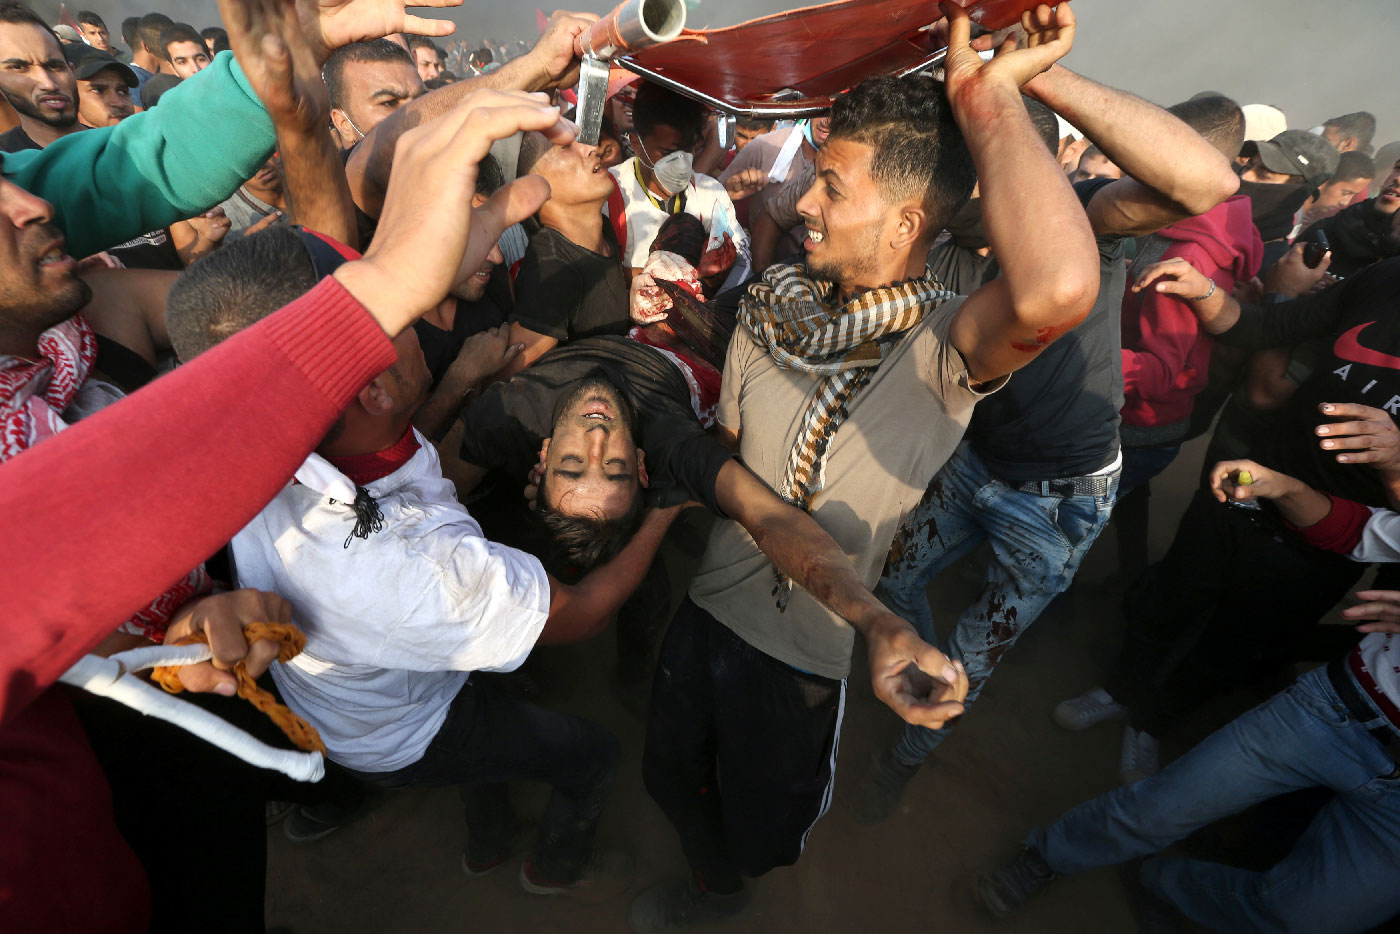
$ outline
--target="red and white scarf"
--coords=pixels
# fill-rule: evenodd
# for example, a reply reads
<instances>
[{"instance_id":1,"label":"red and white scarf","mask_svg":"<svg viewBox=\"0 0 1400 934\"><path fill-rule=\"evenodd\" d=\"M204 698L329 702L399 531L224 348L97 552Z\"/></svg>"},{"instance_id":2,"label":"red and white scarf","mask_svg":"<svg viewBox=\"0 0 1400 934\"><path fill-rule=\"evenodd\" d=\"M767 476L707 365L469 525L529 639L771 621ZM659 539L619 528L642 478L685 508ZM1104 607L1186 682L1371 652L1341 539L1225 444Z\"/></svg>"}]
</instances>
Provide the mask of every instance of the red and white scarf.
<instances>
[{"instance_id":1,"label":"red and white scarf","mask_svg":"<svg viewBox=\"0 0 1400 934\"><path fill-rule=\"evenodd\" d=\"M39 359L0 355L0 463L67 428L62 414L72 404L96 360L97 346L93 331L81 315L76 315L45 331L38 340ZM122 629L160 642L171 617L188 599L212 591L212 582L201 564L123 624Z\"/></svg>"},{"instance_id":2,"label":"red and white scarf","mask_svg":"<svg viewBox=\"0 0 1400 934\"><path fill-rule=\"evenodd\" d=\"M66 426L61 415L72 402L95 362L96 354L96 339L90 327L80 315L76 315L42 333L38 342L39 360L13 356L0 356L0 462L6 461L38 442L56 434Z\"/></svg>"}]
</instances>

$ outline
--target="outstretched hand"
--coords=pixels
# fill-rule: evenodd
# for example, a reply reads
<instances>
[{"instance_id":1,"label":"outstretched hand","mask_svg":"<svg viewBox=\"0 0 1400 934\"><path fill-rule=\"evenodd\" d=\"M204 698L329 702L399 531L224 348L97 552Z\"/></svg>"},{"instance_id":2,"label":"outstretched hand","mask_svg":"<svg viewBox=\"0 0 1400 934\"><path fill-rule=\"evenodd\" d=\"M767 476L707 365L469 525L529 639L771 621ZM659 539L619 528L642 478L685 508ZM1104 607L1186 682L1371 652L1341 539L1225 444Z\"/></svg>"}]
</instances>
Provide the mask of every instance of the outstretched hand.
<instances>
[{"instance_id":1,"label":"outstretched hand","mask_svg":"<svg viewBox=\"0 0 1400 934\"><path fill-rule=\"evenodd\" d=\"M242 71L280 131L290 127L322 130L328 118L327 94L320 71L325 59L313 34L306 31L302 12L296 5L278 0L219 0L218 6L228 34L230 45Z\"/></svg>"},{"instance_id":2,"label":"outstretched hand","mask_svg":"<svg viewBox=\"0 0 1400 934\"><path fill-rule=\"evenodd\" d=\"M1242 502L1254 499L1275 499L1297 490L1299 481L1289 476L1263 466L1251 459L1221 461L1212 468L1209 477L1209 486L1218 502L1224 503L1230 500Z\"/></svg>"},{"instance_id":3,"label":"outstretched hand","mask_svg":"<svg viewBox=\"0 0 1400 934\"><path fill-rule=\"evenodd\" d=\"M1177 296L1191 302L1199 301L1211 291L1212 281L1181 256L1151 264L1141 271L1131 287L1134 293L1150 288L1155 292Z\"/></svg>"},{"instance_id":4,"label":"outstretched hand","mask_svg":"<svg viewBox=\"0 0 1400 934\"><path fill-rule=\"evenodd\" d=\"M427 19L407 13L408 9L416 7L441 8L460 6L462 0L332 0L295 0L296 11L309 44L322 64L334 50L344 46L400 33L437 37L451 35L455 30L455 24L446 20Z\"/></svg>"},{"instance_id":5,"label":"outstretched hand","mask_svg":"<svg viewBox=\"0 0 1400 934\"><path fill-rule=\"evenodd\" d=\"M1379 470L1400 470L1400 432L1388 411L1355 403L1323 403L1318 408L1327 417L1346 420L1338 423L1318 425L1314 432L1323 439L1318 443L1324 450L1342 452L1336 454L1336 461L1347 464L1367 464Z\"/></svg>"},{"instance_id":6,"label":"outstretched hand","mask_svg":"<svg viewBox=\"0 0 1400 934\"><path fill-rule=\"evenodd\" d=\"M1071 50L1076 27L1076 20L1067 0L1053 7L1043 4L1021 14L1021 32L1007 37L990 61L984 62L976 52L985 42L971 42L971 21L965 9L956 3L944 2L940 5L948 22L948 52L944 64L946 86L950 99L957 100L964 88L976 82L1008 80L1018 89L1046 70Z\"/></svg>"},{"instance_id":7,"label":"outstretched hand","mask_svg":"<svg viewBox=\"0 0 1400 934\"><path fill-rule=\"evenodd\" d=\"M574 139L575 129L541 93L485 90L472 93L444 116L407 131L398 139L388 190L374 241L362 260L341 266L333 275L369 310L392 337L443 300L450 290L478 271L505 228L535 213L549 195L549 184L537 175L525 175L504 186L479 208L444 210L442 205L470 205L475 191L477 167L494 141L522 131L541 131L554 145L566 145Z\"/></svg>"},{"instance_id":8,"label":"outstretched hand","mask_svg":"<svg viewBox=\"0 0 1400 934\"><path fill-rule=\"evenodd\" d=\"M890 623L866 633L872 687L876 696L906 722L933 729L940 729L950 720L962 714L969 687L968 679L961 663L950 660L934 647L924 642L907 623L892 616Z\"/></svg>"},{"instance_id":9,"label":"outstretched hand","mask_svg":"<svg viewBox=\"0 0 1400 934\"><path fill-rule=\"evenodd\" d=\"M1379 590L1357 591L1356 596L1366 602L1343 610L1342 615L1350 620L1371 620L1356 627L1358 631L1365 633L1400 633L1400 592Z\"/></svg>"}]
</instances>

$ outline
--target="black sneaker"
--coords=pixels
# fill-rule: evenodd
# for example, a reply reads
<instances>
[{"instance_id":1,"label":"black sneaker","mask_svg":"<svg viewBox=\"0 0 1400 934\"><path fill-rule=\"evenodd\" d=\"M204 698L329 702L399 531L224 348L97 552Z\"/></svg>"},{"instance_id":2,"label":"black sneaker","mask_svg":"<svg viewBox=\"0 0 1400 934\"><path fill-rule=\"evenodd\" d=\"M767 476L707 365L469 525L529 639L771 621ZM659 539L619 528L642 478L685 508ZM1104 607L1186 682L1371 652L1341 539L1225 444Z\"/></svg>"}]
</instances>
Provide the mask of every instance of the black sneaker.
<instances>
[{"instance_id":1,"label":"black sneaker","mask_svg":"<svg viewBox=\"0 0 1400 934\"><path fill-rule=\"evenodd\" d=\"M854 818L858 824L868 825L883 822L893 815L899 806L907 786L920 769L919 765L905 765L894 758L890 750L886 749L876 757L857 790L854 805Z\"/></svg>"},{"instance_id":2,"label":"black sneaker","mask_svg":"<svg viewBox=\"0 0 1400 934\"><path fill-rule=\"evenodd\" d=\"M702 890L692 877L661 882L638 895L631 903L628 919L631 929L638 934L664 934L687 929L696 925L723 921L742 915L749 906L750 896L747 887L726 895Z\"/></svg>"},{"instance_id":3,"label":"black sneaker","mask_svg":"<svg viewBox=\"0 0 1400 934\"><path fill-rule=\"evenodd\" d=\"M299 805L288 814L283 823L283 831L286 838L294 843L307 843L322 839L351 822L359 815L359 811L328 805Z\"/></svg>"},{"instance_id":4,"label":"black sneaker","mask_svg":"<svg viewBox=\"0 0 1400 934\"><path fill-rule=\"evenodd\" d=\"M531 894L545 896L562 896L585 903L599 903L620 895L629 888L635 871L635 862L629 854L619 850L601 850L589 862L580 878L569 880L556 880L544 876L536 869L532 857L523 861L519 873L519 882L523 890Z\"/></svg>"},{"instance_id":5,"label":"black sneaker","mask_svg":"<svg viewBox=\"0 0 1400 934\"><path fill-rule=\"evenodd\" d=\"M1005 918L1020 909L1030 897L1055 878L1055 874L1036 851L1028 846L1010 863L980 877L976 883L975 898L981 907L996 918Z\"/></svg>"}]
</instances>

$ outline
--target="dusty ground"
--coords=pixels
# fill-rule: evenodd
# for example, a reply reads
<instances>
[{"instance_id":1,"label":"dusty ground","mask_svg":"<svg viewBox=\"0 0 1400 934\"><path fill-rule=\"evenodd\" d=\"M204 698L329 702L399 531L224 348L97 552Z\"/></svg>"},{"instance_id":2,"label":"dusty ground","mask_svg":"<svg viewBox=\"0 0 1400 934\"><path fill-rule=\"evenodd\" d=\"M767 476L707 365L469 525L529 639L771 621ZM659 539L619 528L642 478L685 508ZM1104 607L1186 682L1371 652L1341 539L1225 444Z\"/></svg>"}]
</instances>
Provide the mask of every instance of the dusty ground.
<instances>
[{"instance_id":1,"label":"dusty ground","mask_svg":"<svg viewBox=\"0 0 1400 934\"><path fill-rule=\"evenodd\" d=\"M1121 730L1114 724L1071 735L1050 721L1052 705L1091 686L1116 642L1118 588L1111 582L1116 565L1110 526L1082 567L1072 613L1035 631L1009 655L970 715L911 784L901 815L878 827L857 826L851 816L851 796L873 753L895 735L899 722L870 692L862 661L856 664L839 756L834 807L815 829L799 865L772 873L753 884L753 907L748 917L712 930L774 934L879 930L885 934L939 930L965 932L1111 932L1135 930L1131 912L1116 870L1106 869L1055 883L1012 922L993 923L980 914L968 895L975 875L1014 851L1027 829L1116 784ZM526 896L516 882L517 863L483 879L467 880L458 869L466 829L454 790L417 790L387 795L360 821L317 843L292 846L275 827L269 833L268 923L297 932L620 932L631 895L651 882L685 870L675 835L642 788L640 773L642 722L617 702L611 689L612 643L606 636L593 644L550 651L535 672L551 685L547 703L595 719L615 731L625 748L621 771L599 832L602 845L629 848L639 866L630 893L596 905ZM1203 444L1191 445L1153 488L1153 558L1164 552L1200 468ZM950 621L971 599L975 582L956 567L930 593ZM1189 735L1169 739L1163 753L1172 757L1247 702L1239 697L1216 706ZM522 786L516 802L526 816L542 808L543 790Z\"/></svg>"}]
</instances>

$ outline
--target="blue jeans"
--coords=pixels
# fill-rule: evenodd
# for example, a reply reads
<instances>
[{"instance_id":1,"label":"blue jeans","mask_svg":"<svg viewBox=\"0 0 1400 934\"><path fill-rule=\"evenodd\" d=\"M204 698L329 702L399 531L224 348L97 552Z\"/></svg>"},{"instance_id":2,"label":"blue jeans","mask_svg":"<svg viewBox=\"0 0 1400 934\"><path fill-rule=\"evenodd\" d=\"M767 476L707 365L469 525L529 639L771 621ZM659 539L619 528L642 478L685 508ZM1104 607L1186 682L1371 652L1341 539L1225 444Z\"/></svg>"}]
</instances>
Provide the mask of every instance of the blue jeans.
<instances>
[{"instance_id":1,"label":"blue jeans","mask_svg":"<svg viewBox=\"0 0 1400 934\"><path fill-rule=\"evenodd\" d=\"M1161 473L1172 463L1181 450L1181 444L1139 448L1127 447L1122 448L1123 462L1119 488L1119 497L1123 498L1133 490L1144 485Z\"/></svg>"},{"instance_id":2,"label":"blue jeans","mask_svg":"<svg viewBox=\"0 0 1400 934\"><path fill-rule=\"evenodd\" d=\"M933 617L925 593L929 580L984 541L990 541L993 553L980 597L961 614L950 638L939 643L944 653L963 662L970 684L966 704L972 704L1003 654L1056 596L1067 589L1084 556L1110 517L1118 478L1113 478L1106 495L1059 496L1017 491L992 475L967 442L961 444L933 480L926 495L898 530L877 594L891 610L911 622L926 641L936 641ZM909 766L921 763L945 738L949 729L935 730L908 725L892 751L896 760Z\"/></svg>"},{"instance_id":3,"label":"blue jeans","mask_svg":"<svg viewBox=\"0 0 1400 934\"><path fill-rule=\"evenodd\" d=\"M1311 931L1335 933L1370 929L1400 911L1400 782L1394 762L1367 730L1384 721L1379 711L1365 721L1352 717L1321 667L1301 677L1288 689L1222 728L1159 774L1119 788L1076 807L1047 828L1035 830L1027 840L1057 873L1074 873L1155 853L1203 826L1265 800L1298 789L1321 786L1338 793L1316 817L1287 857L1265 873L1191 859L1153 859L1142 866L1142 884L1199 924L1216 931Z\"/></svg>"}]
</instances>

